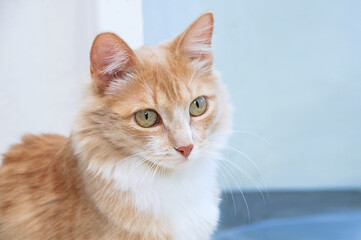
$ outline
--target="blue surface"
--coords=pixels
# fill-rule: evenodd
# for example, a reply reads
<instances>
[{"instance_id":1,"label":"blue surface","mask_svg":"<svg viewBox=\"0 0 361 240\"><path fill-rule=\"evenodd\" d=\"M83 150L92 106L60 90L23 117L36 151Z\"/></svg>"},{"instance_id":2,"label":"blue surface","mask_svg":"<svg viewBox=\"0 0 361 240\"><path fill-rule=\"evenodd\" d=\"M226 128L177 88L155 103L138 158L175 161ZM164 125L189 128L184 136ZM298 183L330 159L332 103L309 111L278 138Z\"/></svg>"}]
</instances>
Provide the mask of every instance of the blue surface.
<instances>
[{"instance_id":1,"label":"blue surface","mask_svg":"<svg viewBox=\"0 0 361 240\"><path fill-rule=\"evenodd\" d=\"M238 227L218 232L214 238L214 240L233 240L237 239L248 240L361 240L361 211L355 211L353 212L348 212L329 214L290 218L278 219L272 219L248 225Z\"/></svg>"}]
</instances>

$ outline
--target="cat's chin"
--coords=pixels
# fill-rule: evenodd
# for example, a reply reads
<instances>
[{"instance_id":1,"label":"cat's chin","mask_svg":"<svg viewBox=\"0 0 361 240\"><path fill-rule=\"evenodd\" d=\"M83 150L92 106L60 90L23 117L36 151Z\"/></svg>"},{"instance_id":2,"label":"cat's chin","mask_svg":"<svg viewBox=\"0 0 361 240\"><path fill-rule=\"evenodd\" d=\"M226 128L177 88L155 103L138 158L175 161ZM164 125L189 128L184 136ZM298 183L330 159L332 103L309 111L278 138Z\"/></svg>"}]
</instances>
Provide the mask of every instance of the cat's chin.
<instances>
[{"instance_id":1,"label":"cat's chin","mask_svg":"<svg viewBox=\"0 0 361 240\"><path fill-rule=\"evenodd\" d=\"M192 165L192 161L195 160L190 158L187 159L183 157L178 157L180 158L173 158L175 159L159 162L154 162L150 160L145 163L155 169L173 170L182 169L186 168Z\"/></svg>"}]
</instances>

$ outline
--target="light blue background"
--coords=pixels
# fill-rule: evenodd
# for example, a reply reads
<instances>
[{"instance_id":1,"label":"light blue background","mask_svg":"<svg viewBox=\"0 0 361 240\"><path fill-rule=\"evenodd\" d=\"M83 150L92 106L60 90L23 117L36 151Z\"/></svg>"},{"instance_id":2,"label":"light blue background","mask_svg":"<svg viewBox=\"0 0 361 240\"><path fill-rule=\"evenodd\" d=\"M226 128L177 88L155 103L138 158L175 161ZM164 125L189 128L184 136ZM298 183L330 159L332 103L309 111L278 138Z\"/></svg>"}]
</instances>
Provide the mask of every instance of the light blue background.
<instances>
[{"instance_id":1,"label":"light blue background","mask_svg":"<svg viewBox=\"0 0 361 240\"><path fill-rule=\"evenodd\" d=\"M215 15L215 30L213 43L215 50L215 63L230 91L234 108L234 130L245 131L259 135L260 137L237 131L232 138L229 145L240 150L250 156L259 168L261 173L241 154L229 149L225 152L226 156L250 174L260 185L264 181L269 189L322 188L361 188L361 1L283 1L279 0L247 1L188 0L182 1L143 0L145 43L151 45L175 36L186 28L197 16L206 11L213 11ZM256 186L234 168L222 171L225 176L232 173L236 181L231 176L226 177L232 187L252 188ZM227 184L223 181L223 187L228 188Z\"/></svg>"}]
</instances>

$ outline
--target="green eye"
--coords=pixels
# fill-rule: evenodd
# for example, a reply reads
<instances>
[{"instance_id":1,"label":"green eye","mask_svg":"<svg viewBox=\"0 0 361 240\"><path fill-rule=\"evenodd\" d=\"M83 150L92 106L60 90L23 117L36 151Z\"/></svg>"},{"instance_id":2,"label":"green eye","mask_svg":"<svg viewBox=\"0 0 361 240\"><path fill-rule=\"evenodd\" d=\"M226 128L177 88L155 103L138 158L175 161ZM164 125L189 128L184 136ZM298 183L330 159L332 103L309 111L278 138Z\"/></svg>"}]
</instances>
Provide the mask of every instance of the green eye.
<instances>
[{"instance_id":1,"label":"green eye","mask_svg":"<svg viewBox=\"0 0 361 240\"><path fill-rule=\"evenodd\" d=\"M201 96L192 101L191 105L190 103L189 111L192 116L198 116L202 115L205 111L207 107L206 97Z\"/></svg>"},{"instance_id":2,"label":"green eye","mask_svg":"<svg viewBox=\"0 0 361 240\"><path fill-rule=\"evenodd\" d=\"M154 110L148 109L146 110L141 110L135 113L135 118L138 124L141 126L146 128L155 125L158 121L159 120L158 115Z\"/></svg>"}]
</instances>

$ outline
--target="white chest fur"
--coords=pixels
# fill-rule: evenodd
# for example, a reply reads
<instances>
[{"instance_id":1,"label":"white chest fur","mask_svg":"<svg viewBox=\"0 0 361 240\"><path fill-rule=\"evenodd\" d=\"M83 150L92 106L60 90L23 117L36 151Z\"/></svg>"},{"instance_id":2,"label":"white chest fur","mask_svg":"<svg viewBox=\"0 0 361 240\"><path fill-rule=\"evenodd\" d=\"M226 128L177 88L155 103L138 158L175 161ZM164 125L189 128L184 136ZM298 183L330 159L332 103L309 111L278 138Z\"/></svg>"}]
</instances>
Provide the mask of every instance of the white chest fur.
<instances>
[{"instance_id":1,"label":"white chest fur","mask_svg":"<svg viewBox=\"0 0 361 240\"><path fill-rule=\"evenodd\" d=\"M117 187L122 191L132 191L134 195L134 204L137 209L151 214L157 218L165 219L172 227L172 231L174 239L179 240L196 240L209 239L217 225L219 215L216 177L217 173L217 162L210 160L198 160L191 164L187 168L180 169L169 175L165 175L157 174L145 166L138 165L132 166L120 165L116 167L110 176L104 167L99 173L107 178L111 177L117 184Z\"/></svg>"}]
</instances>

